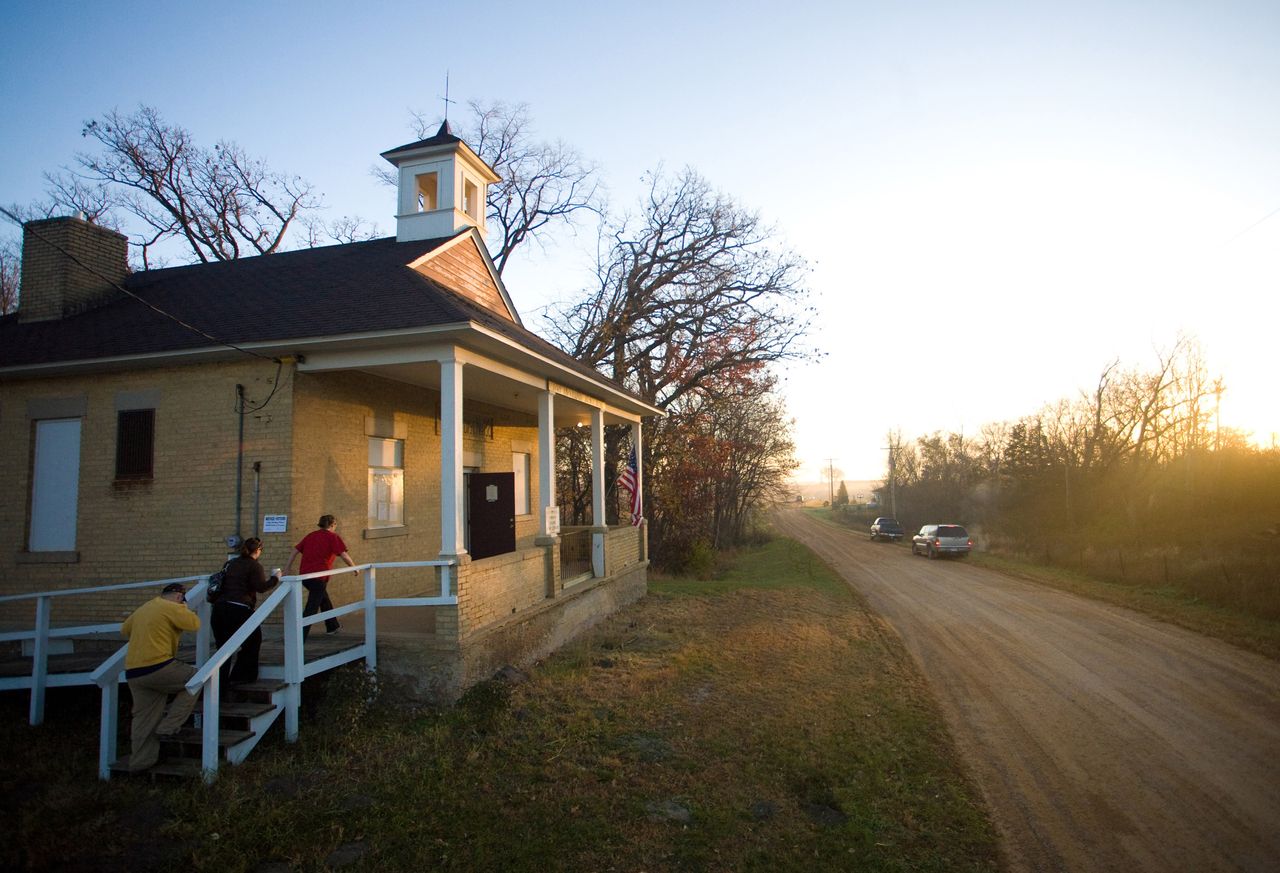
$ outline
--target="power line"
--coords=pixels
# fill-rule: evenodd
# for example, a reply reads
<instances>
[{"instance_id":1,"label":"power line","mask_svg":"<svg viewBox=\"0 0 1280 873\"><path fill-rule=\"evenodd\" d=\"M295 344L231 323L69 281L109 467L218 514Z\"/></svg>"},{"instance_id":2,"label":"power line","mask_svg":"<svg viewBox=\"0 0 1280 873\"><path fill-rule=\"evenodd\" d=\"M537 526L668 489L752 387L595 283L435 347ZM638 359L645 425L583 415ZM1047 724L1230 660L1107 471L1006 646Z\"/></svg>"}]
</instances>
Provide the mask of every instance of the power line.
<instances>
[{"instance_id":1,"label":"power line","mask_svg":"<svg viewBox=\"0 0 1280 873\"><path fill-rule=\"evenodd\" d=\"M16 216L6 208L0 206L0 212L23 228L24 233L30 233L91 274L105 282L115 289L182 327L216 344L227 347L247 355L279 364L282 360L276 357L264 355L241 347L228 341L220 339L192 325L156 306L84 262L63 247L35 229L27 226Z\"/></svg>"},{"instance_id":2,"label":"power line","mask_svg":"<svg viewBox=\"0 0 1280 873\"><path fill-rule=\"evenodd\" d=\"M6 208L0 206L0 212L23 228L23 232L31 234L71 261L125 295L184 328L216 344L224 346L246 355L275 363L277 368L270 393L259 405L249 405L241 393L238 397L236 411L242 417L250 413L259 411L268 405L279 388L283 359L273 356L263 355L212 335L167 312L125 288L119 283L82 261L72 253L34 228L28 226Z\"/></svg>"}]
</instances>

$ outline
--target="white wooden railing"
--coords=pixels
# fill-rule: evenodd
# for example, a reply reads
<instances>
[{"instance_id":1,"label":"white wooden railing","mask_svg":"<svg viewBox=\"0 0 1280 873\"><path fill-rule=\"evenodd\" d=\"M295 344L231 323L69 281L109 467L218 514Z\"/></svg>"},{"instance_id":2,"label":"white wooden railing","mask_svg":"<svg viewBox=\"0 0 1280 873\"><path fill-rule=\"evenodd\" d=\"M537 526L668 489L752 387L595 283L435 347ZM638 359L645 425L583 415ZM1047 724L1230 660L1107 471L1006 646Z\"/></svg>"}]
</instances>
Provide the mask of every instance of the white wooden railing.
<instances>
[{"instance_id":1,"label":"white wooden railing","mask_svg":"<svg viewBox=\"0 0 1280 873\"><path fill-rule=\"evenodd\" d=\"M206 575L162 580L9 596L0 600L36 599L38 617L34 629L0 634L0 640L34 640L32 676L0 679L0 688L32 688L31 724L39 724L43 720L44 688L95 683L102 689L99 764L99 778L110 779L110 765L115 756L119 730L119 687L124 679L125 644L89 673L49 674L47 668L49 639L119 633L119 623L51 629L49 621L53 597L81 594L100 594L105 591L161 586L172 582L195 583L187 593L187 603L202 619L196 640L196 673L186 686L190 694L204 694L201 723L202 737L202 771L207 782L215 777L219 760L219 725L220 669L277 608L282 610L284 637L284 665L277 677L270 668L263 668L262 676L282 679L285 685L282 697L286 741L297 741L302 680L349 662L364 659L367 670L377 670L377 608L382 607L457 606L457 596L452 592L451 571L456 559L374 563L284 578L224 645L211 654L210 606L205 597ZM302 631L306 626L363 610L363 639L359 644L311 662L305 662ZM337 575L360 573L363 577L363 597L350 603L303 618L304 580ZM440 594L432 597L377 598L377 570L412 568L440 568Z\"/></svg>"},{"instance_id":2,"label":"white wooden railing","mask_svg":"<svg viewBox=\"0 0 1280 873\"><path fill-rule=\"evenodd\" d=\"M51 627L53 606L57 598L127 589L161 587L174 581L187 585L205 580L207 576L189 576L169 579L50 591L0 597L0 603L34 600L36 605L36 624L32 629L0 633L0 642L32 642L32 673L28 676L0 677L0 690L31 689L29 723L34 726L43 723L45 694L46 688L91 684L90 673L67 673L50 675L47 669L51 640L109 635L119 638L120 622L57 627ZM202 630L208 626L202 616Z\"/></svg>"}]
</instances>

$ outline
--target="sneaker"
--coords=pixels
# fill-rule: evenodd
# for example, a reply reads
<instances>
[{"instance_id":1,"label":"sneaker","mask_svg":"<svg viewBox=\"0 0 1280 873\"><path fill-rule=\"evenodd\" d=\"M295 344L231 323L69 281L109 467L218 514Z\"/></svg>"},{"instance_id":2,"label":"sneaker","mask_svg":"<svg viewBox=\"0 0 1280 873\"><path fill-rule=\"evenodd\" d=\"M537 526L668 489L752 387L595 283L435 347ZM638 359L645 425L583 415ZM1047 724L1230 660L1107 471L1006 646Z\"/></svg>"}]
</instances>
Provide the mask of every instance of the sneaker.
<instances>
[{"instance_id":1,"label":"sneaker","mask_svg":"<svg viewBox=\"0 0 1280 873\"><path fill-rule=\"evenodd\" d=\"M330 635L338 633L341 627L340 625L330 628L326 628L325 635Z\"/></svg>"}]
</instances>

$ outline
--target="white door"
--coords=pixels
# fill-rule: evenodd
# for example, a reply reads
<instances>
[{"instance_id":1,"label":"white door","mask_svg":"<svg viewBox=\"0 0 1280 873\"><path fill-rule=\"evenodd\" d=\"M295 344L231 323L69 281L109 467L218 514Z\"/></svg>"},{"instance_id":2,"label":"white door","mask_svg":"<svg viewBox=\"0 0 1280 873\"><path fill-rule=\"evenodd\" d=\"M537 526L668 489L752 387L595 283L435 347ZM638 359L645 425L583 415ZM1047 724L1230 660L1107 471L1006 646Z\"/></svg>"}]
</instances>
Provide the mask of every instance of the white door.
<instances>
[{"instance_id":1,"label":"white door","mask_svg":"<svg viewBox=\"0 0 1280 873\"><path fill-rule=\"evenodd\" d=\"M70 419L42 420L36 422L31 508L29 551L75 551L80 454L81 419Z\"/></svg>"}]
</instances>

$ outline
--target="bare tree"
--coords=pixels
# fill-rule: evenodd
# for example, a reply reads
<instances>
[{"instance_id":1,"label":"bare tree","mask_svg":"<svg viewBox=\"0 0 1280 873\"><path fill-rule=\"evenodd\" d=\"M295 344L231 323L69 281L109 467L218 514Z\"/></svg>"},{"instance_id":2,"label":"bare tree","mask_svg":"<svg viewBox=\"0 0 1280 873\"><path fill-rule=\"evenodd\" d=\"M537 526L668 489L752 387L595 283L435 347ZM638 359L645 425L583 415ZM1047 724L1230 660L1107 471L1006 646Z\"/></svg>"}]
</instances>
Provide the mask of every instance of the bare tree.
<instances>
[{"instance_id":1,"label":"bare tree","mask_svg":"<svg viewBox=\"0 0 1280 873\"><path fill-rule=\"evenodd\" d=\"M670 414L652 425L644 445L644 468L653 471L653 507L647 511L657 561L678 566L700 542L707 547L728 546L742 537L755 508L774 497L792 466L790 436L768 439L768 433L789 434L780 405L769 397L774 384L763 375L769 363L806 356L802 343L809 312L803 305L806 265L796 254L775 246L772 231L756 216L717 191L690 169L671 180L655 172L640 211L607 227L594 283L582 301L559 308L545 320L552 339L573 356L593 366ZM621 441L606 434L606 466L611 471L621 456Z\"/></svg>"},{"instance_id":2,"label":"bare tree","mask_svg":"<svg viewBox=\"0 0 1280 873\"><path fill-rule=\"evenodd\" d=\"M81 134L101 146L99 152L77 154L78 171L49 176L51 198L60 205L94 214L97 221L116 209L134 217L142 227L131 237L146 267L150 263L152 247L169 239L181 240L199 262L230 260L249 254L268 254L280 249L295 219L321 204L311 185L298 177L274 172L234 143L221 141L210 150L197 145L186 129L167 123L156 109L144 105L128 116L114 110L86 123Z\"/></svg>"},{"instance_id":3,"label":"bare tree","mask_svg":"<svg viewBox=\"0 0 1280 873\"><path fill-rule=\"evenodd\" d=\"M547 142L535 139L528 104L469 101L471 117L459 127L458 134L502 179L488 188L487 219L490 235L490 253L500 274L516 249L528 241L539 241L544 232L555 226L571 226L580 213L600 213L604 204L595 166L562 141ZM429 137L437 130L441 119L414 112L411 123L420 139ZM395 171L375 167L374 175L389 185L399 184Z\"/></svg>"},{"instance_id":4,"label":"bare tree","mask_svg":"<svg viewBox=\"0 0 1280 873\"><path fill-rule=\"evenodd\" d=\"M21 268L21 257L16 243L11 239L0 240L0 315L8 314L16 310L18 305Z\"/></svg>"},{"instance_id":5,"label":"bare tree","mask_svg":"<svg viewBox=\"0 0 1280 873\"><path fill-rule=\"evenodd\" d=\"M697 173L688 169L672 180L652 172L642 211L605 231L605 249L596 271L596 283L583 300L552 313L547 325L554 341L575 357L594 366L658 406L665 408L687 393L711 387L716 377L736 369L804 357L809 353L800 345L812 310L804 308L806 263L796 254L776 247L772 230L757 216L716 191Z\"/></svg>"},{"instance_id":6,"label":"bare tree","mask_svg":"<svg viewBox=\"0 0 1280 873\"><path fill-rule=\"evenodd\" d=\"M380 233L376 224L356 216L344 216L326 221L315 214L302 216L298 221L304 235L304 246L310 248L331 243L342 244L367 241L378 238Z\"/></svg>"},{"instance_id":7,"label":"bare tree","mask_svg":"<svg viewBox=\"0 0 1280 873\"><path fill-rule=\"evenodd\" d=\"M111 210L116 201L109 187L104 183L86 179L66 170L60 172L44 174L49 198L47 202L34 204L28 210L29 214L26 219L78 213L88 221L120 231L120 222Z\"/></svg>"}]
</instances>

